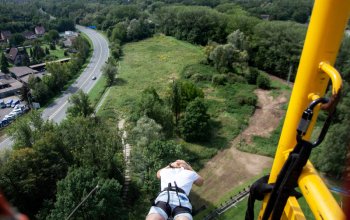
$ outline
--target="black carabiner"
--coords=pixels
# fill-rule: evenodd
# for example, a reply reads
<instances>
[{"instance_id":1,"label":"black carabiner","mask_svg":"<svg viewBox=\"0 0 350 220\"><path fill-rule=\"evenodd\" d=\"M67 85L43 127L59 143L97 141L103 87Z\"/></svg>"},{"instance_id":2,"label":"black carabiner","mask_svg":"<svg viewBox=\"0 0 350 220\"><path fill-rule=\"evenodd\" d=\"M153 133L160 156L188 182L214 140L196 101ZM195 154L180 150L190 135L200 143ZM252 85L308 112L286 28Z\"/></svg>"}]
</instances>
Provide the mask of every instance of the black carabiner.
<instances>
[{"instance_id":1,"label":"black carabiner","mask_svg":"<svg viewBox=\"0 0 350 220\"><path fill-rule=\"evenodd\" d=\"M318 98L310 103L308 107L303 113L297 129L297 139L298 143L302 141L302 137L306 134L307 131L313 116L313 111L315 107L319 104L325 104L329 103L329 99L327 98ZM313 148L317 146L323 141L331 123L331 120L335 111L335 107L333 110L328 113L328 116L317 139L312 144Z\"/></svg>"}]
</instances>

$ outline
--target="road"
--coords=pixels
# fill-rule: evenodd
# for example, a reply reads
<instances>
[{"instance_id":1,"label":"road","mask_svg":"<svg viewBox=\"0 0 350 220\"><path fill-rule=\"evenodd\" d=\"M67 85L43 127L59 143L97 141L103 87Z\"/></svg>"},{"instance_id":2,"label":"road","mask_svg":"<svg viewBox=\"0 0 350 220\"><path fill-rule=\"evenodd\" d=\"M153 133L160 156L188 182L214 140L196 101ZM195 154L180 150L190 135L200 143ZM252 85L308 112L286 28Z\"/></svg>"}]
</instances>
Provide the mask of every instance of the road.
<instances>
[{"instance_id":1,"label":"road","mask_svg":"<svg viewBox=\"0 0 350 220\"><path fill-rule=\"evenodd\" d=\"M66 111L69 105L68 100L70 96L79 90L81 90L87 93L91 90L98 80L102 75L101 69L104 64L107 60L109 56L109 51L108 42L103 35L94 30L86 28L82 26L77 25L76 28L87 35L91 40L93 44L93 53L90 62L76 81L65 91L63 91L62 95L59 97L44 110L42 114L43 119L52 120L57 123L61 122L66 116ZM0 149L12 146L12 140L8 137L0 143ZM96 76L97 80L92 80L92 76Z\"/></svg>"}]
</instances>

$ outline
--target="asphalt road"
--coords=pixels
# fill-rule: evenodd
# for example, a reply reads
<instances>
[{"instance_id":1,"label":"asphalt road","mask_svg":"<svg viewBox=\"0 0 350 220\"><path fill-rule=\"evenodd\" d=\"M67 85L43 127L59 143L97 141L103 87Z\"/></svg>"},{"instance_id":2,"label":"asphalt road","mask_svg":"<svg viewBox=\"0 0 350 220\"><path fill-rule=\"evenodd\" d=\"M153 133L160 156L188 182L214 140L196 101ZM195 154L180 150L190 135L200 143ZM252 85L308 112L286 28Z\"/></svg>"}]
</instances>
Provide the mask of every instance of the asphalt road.
<instances>
[{"instance_id":1,"label":"asphalt road","mask_svg":"<svg viewBox=\"0 0 350 220\"><path fill-rule=\"evenodd\" d=\"M68 99L71 95L75 93L79 90L81 90L87 93L91 90L98 80L102 75L101 69L107 60L109 56L109 52L108 41L101 34L94 30L81 26L76 25L76 28L87 35L91 40L93 44L93 53L90 62L76 81L65 91L63 91L62 95L59 97L43 111L42 115L43 119L52 120L57 123L61 122L66 116L66 111L69 106ZM12 140L8 137L0 143L0 149L12 146ZM96 75L96 81L91 79Z\"/></svg>"}]
</instances>

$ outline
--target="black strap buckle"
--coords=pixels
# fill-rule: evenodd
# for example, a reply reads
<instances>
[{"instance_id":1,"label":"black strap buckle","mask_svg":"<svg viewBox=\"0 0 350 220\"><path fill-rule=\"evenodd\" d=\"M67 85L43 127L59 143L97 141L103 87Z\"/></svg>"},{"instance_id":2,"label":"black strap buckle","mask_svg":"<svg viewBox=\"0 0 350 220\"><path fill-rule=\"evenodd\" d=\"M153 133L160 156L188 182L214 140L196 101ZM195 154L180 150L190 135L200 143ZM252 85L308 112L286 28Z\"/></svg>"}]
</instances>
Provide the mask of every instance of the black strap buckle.
<instances>
[{"instance_id":1,"label":"black strap buckle","mask_svg":"<svg viewBox=\"0 0 350 220\"><path fill-rule=\"evenodd\" d=\"M307 132L313 116L313 111L315 107L319 104L328 105L331 101L327 98L318 98L310 103L308 107L303 113L297 129L297 141L299 144L302 140L302 138ZM317 139L311 143L313 148L319 145L323 140L328 130L331 123L331 120L334 114L336 108L332 108L328 110L328 116Z\"/></svg>"}]
</instances>

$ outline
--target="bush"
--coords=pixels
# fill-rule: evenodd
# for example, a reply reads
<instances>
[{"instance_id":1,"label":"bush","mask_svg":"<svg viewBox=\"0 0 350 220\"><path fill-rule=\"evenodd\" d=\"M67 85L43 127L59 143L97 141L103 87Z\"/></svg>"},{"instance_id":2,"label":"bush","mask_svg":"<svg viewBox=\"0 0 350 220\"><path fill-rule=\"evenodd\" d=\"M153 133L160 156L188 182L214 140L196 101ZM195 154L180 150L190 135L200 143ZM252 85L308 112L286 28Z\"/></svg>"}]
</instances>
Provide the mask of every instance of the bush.
<instances>
[{"instance_id":1,"label":"bush","mask_svg":"<svg viewBox=\"0 0 350 220\"><path fill-rule=\"evenodd\" d=\"M250 68L248 73L245 76L246 79L249 84L256 85L257 83L257 79L259 75L259 70L255 68Z\"/></svg>"},{"instance_id":2,"label":"bush","mask_svg":"<svg viewBox=\"0 0 350 220\"><path fill-rule=\"evenodd\" d=\"M270 89L271 87L271 82L268 76L267 76L263 74L259 74L259 76L257 78L257 86L262 89Z\"/></svg>"},{"instance_id":3,"label":"bush","mask_svg":"<svg viewBox=\"0 0 350 220\"><path fill-rule=\"evenodd\" d=\"M228 73L227 76L228 74L227 80L228 78L228 83L232 84L237 83L245 84L247 83L246 79L242 76L232 73Z\"/></svg>"},{"instance_id":4,"label":"bush","mask_svg":"<svg viewBox=\"0 0 350 220\"><path fill-rule=\"evenodd\" d=\"M212 81L213 85L225 85L227 82L227 75L223 74L217 74L212 77Z\"/></svg>"},{"instance_id":5,"label":"bush","mask_svg":"<svg viewBox=\"0 0 350 220\"><path fill-rule=\"evenodd\" d=\"M257 102L257 98L255 94L250 93L246 93L240 92L236 94L235 97L236 102L240 105L246 105L255 106Z\"/></svg>"}]
</instances>

